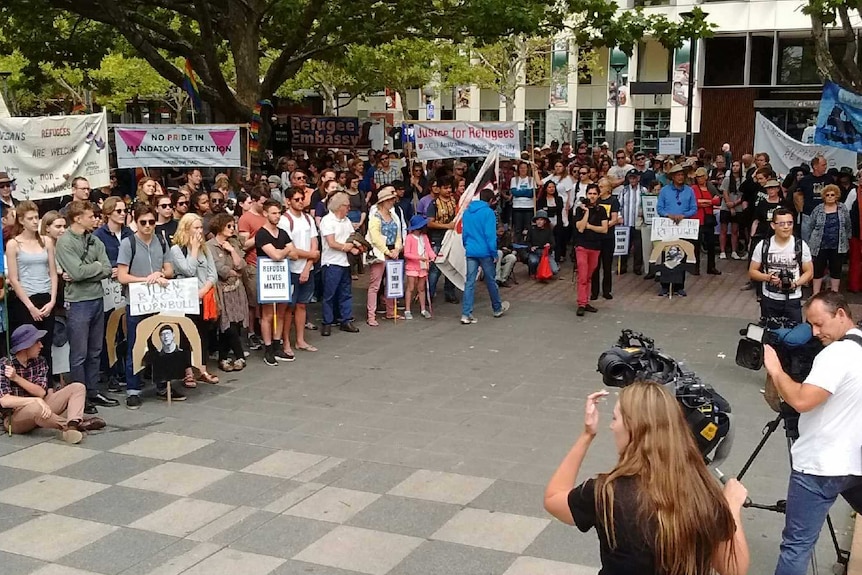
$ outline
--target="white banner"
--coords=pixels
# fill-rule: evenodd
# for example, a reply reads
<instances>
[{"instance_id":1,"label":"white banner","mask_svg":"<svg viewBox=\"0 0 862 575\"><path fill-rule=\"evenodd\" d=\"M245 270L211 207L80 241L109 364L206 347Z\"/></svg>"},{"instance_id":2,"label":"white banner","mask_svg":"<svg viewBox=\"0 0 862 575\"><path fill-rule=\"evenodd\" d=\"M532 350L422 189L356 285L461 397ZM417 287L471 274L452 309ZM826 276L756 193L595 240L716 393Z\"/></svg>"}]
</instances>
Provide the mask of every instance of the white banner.
<instances>
[{"instance_id":1,"label":"white banner","mask_svg":"<svg viewBox=\"0 0 862 575\"><path fill-rule=\"evenodd\" d=\"M198 295L197 278L184 278L169 280L167 287L163 288L157 284L148 285L144 283L129 283L129 304L131 316L137 316L165 312L175 315L180 314L200 314L200 301Z\"/></svg>"},{"instance_id":2,"label":"white banner","mask_svg":"<svg viewBox=\"0 0 862 575\"><path fill-rule=\"evenodd\" d=\"M772 169L781 175L789 174L790 169L804 162L810 164L811 159L817 154L821 154L827 159L829 168L840 168L846 166L855 169L857 156L856 152L823 145L805 144L794 139L780 129L761 114L757 112L755 127L754 152L768 152Z\"/></svg>"},{"instance_id":3,"label":"white banner","mask_svg":"<svg viewBox=\"0 0 862 575\"><path fill-rule=\"evenodd\" d=\"M613 256L627 256L629 252L630 236L630 232L631 228L623 226L614 226L615 240L614 251Z\"/></svg>"},{"instance_id":4,"label":"white banner","mask_svg":"<svg viewBox=\"0 0 862 575\"><path fill-rule=\"evenodd\" d=\"M114 126L118 168L194 166L199 167L242 167L240 128L234 125L118 125Z\"/></svg>"},{"instance_id":5,"label":"white banner","mask_svg":"<svg viewBox=\"0 0 862 575\"><path fill-rule=\"evenodd\" d=\"M656 217L652 219L651 236L651 241L667 241L679 239L690 239L694 240L698 239L699 231L699 221L695 219L682 219L678 224L669 218L660 217Z\"/></svg>"},{"instance_id":6,"label":"white banner","mask_svg":"<svg viewBox=\"0 0 862 575\"><path fill-rule=\"evenodd\" d=\"M292 297L291 291L292 287L288 261L276 261L269 258L257 257L258 303L291 303Z\"/></svg>"},{"instance_id":7,"label":"white banner","mask_svg":"<svg viewBox=\"0 0 862 575\"><path fill-rule=\"evenodd\" d=\"M0 118L0 171L4 171L17 180L14 185L13 194L16 198L36 200L71 194L71 181L78 176L87 178L93 190L110 184L108 135L106 114L102 113L87 115L36 117L14 117Z\"/></svg>"},{"instance_id":8,"label":"white banner","mask_svg":"<svg viewBox=\"0 0 862 575\"><path fill-rule=\"evenodd\" d=\"M422 161L461 157L487 157L492 149L497 149L503 158L520 158L519 133L517 123L513 122L414 122L414 128L417 156Z\"/></svg>"}]
</instances>

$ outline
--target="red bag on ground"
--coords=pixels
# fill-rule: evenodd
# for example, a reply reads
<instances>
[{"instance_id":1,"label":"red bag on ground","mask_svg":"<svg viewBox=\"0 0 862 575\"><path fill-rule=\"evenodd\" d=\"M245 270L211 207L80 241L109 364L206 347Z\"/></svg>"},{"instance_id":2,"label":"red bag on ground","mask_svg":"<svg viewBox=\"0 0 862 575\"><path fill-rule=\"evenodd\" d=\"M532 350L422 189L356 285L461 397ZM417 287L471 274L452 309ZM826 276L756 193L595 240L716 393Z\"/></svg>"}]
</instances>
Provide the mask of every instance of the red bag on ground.
<instances>
[{"instance_id":1,"label":"red bag on ground","mask_svg":"<svg viewBox=\"0 0 862 575\"><path fill-rule=\"evenodd\" d=\"M549 259L549 246L544 246L542 254L537 270L536 277L537 280L542 281L550 280L553 276L553 275Z\"/></svg>"}]
</instances>

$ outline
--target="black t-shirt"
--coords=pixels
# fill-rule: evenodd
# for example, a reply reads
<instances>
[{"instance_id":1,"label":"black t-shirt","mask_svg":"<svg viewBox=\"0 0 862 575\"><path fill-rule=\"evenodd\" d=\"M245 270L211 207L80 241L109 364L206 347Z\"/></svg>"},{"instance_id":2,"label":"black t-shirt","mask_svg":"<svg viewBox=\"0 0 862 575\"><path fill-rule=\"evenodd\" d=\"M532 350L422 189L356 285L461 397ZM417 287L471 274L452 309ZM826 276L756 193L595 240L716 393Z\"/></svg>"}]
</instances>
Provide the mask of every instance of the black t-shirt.
<instances>
[{"instance_id":1,"label":"black t-shirt","mask_svg":"<svg viewBox=\"0 0 862 575\"><path fill-rule=\"evenodd\" d=\"M758 196L765 197L763 188L756 182L752 179L745 179L740 185L738 189L741 192L743 201L747 203L747 208L745 212L747 217L752 218L758 201Z\"/></svg>"},{"instance_id":2,"label":"black t-shirt","mask_svg":"<svg viewBox=\"0 0 862 575\"><path fill-rule=\"evenodd\" d=\"M277 250L282 250L292 241L286 231L278 228L278 236L273 236L265 227L261 227L255 235L255 243L256 253L258 258L266 258L271 257L264 252L263 247L270 244Z\"/></svg>"},{"instance_id":3,"label":"black t-shirt","mask_svg":"<svg viewBox=\"0 0 862 575\"><path fill-rule=\"evenodd\" d=\"M756 234L759 237L771 237L774 233L771 227L772 217L774 211L779 208L785 207L785 205L780 199L775 203L770 203L768 200L764 199L757 203L754 214L755 219L758 223Z\"/></svg>"},{"instance_id":4,"label":"black t-shirt","mask_svg":"<svg viewBox=\"0 0 862 575\"><path fill-rule=\"evenodd\" d=\"M620 209L620 204L617 196L612 195L607 198L598 200L598 204L605 209L609 220L612 213L619 213ZM613 226L609 225L608 233L602 236L603 241L613 242L614 240Z\"/></svg>"},{"instance_id":5,"label":"black t-shirt","mask_svg":"<svg viewBox=\"0 0 862 575\"><path fill-rule=\"evenodd\" d=\"M595 493L595 480L591 479L570 491L568 499L569 507L576 526L584 533L595 527L600 543L600 554L602 565L599 575L616 575L653 574L658 573L656 564L655 555L650 542L655 540L657 527L654 518L645 522L639 519L638 502L639 487L634 477L620 477L614 481L614 522L613 531L617 546L612 550L608 541L601 515L597 515Z\"/></svg>"},{"instance_id":6,"label":"black t-shirt","mask_svg":"<svg viewBox=\"0 0 862 575\"><path fill-rule=\"evenodd\" d=\"M820 193L824 186L834 183L832 176L825 174L819 177L809 173L798 182L797 190L803 193L804 198L803 213L809 216L815 207L823 202Z\"/></svg>"},{"instance_id":7,"label":"black t-shirt","mask_svg":"<svg viewBox=\"0 0 862 575\"><path fill-rule=\"evenodd\" d=\"M576 240L577 245L586 249L600 250L602 239L606 235L586 228L583 232L577 235ZM609 220L609 215L605 208L597 206L589 208L588 224L600 227L603 221ZM576 208L574 223L575 224L583 218L585 206L581 205Z\"/></svg>"},{"instance_id":8,"label":"black t-shirt","mask_svg":"<svg viewBox=\"0 0 862 575\"><path fill-rule=\"evenodd\" d=\"M155 234L165 240L168 246L173 245L172 241L175 233L176 233L179 221L174 219L164 224L157 224L155 228Z\"/></svg>"}]
</instances>

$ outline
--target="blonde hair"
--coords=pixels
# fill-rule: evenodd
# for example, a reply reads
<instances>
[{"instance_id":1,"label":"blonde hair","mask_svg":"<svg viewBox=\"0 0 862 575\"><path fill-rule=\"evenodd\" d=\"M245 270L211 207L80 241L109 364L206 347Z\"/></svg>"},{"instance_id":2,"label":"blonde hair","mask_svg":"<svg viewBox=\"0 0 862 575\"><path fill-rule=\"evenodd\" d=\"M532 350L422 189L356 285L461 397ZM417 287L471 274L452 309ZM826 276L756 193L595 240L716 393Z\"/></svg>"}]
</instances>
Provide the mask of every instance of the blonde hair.
<instances>
[{"instance_id":1,"label":"blonde hair","mask_svg":"<svg viewBox=\"0 0 862 575\"><path fill-rule=\"evenodd\" d=\"M346 205L349 205L349 198L347 194L339 191L329 197L328 206L329 211L333 213L340 208Z\"/></svg>"},{"instance_id":2,"label":"blonde hair","mask_svg":"<svg viewBox=\"0 0 862 575\"><path fill-rule=\"evenodd\" d=\"M597 477L596 502L597 517L601 517L610 547L616 548L614 529L614 489L616 480L625 477L635 478L639 485L638 517L625 519L642 525L653 521L656 530L653 548L657 570L668 575L706 574L712 572L712 562L718 543L729 542L731 554L735 554L733 542L736 527L733 516L718 484L710 475L676 398L663 386L653 382L638 381L624 388L619 395L620 414L631 438L613 470Z\"/></svg>"},{"instance_id":3,"label":"blonde hair","mask_svg":"<svg viewBox=\"0 0 862 575\"><path fill-rule=\"evenodd\" d=\"M40 230L41 236L51 236L48 232L49 228L56 220L61 219L65 220L66 218L57 211L55 210L51 210L43 215L41 222Z\"/></svg>"},{"instance_id":4,"label":"blonde hair","mask_svg":"<svg viewBox=\"0 0 862 575\"><path fill-rule=\"evenodd\" d=\"M186 213L179 221L172 240L173 244L182 248L190 245L192 238L192 225L197 221L203 222L202 218L198 215L193 213ZM206 242L202 241L200 249L203 254L207 253ZM206 234L206 230L202 230L202 234Z\"/></svg>"},{"instance_id":5,"label":"blonde hair","mask_svg":"<svg viewBox=\"0 0 862 575\"><path fill-rule=\"evenodd\" d=\"M841 196L841 190L837 185L833 184L829 184L820 189L820 194L821 200L825 200L826 194L829 192L835 193L840 202Z\"/></svg>"}]
</instances>

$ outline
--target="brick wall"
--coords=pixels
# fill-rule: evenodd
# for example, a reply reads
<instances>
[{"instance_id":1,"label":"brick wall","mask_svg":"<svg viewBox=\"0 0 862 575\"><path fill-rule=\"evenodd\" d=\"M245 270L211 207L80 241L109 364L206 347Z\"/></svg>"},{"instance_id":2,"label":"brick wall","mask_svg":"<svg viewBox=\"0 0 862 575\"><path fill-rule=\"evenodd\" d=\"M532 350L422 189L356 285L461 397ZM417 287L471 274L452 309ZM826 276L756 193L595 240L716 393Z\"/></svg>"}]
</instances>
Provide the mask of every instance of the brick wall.
<instances>
[{"instance_id":1,"label":"brick wall","mask_svg":"<svg viewBox=\"0 0 862 575\"><path fill-rule=\"evenodd\" d=\"M755 117L754 102L758 89L732 88L730 89L704 89L701 93L703 110L701 121L701 129L698 139L698 145L715 154L719 152L723 143L730 143L734 158L738 158L744 153L752 153L753 149Z\"/></svg>"}]
</instances>

